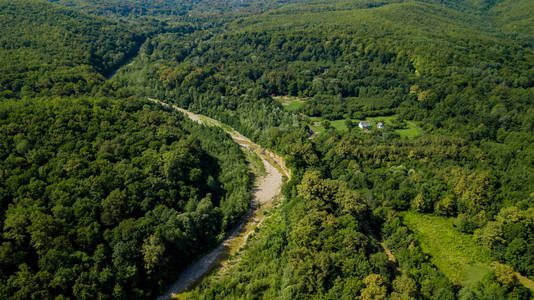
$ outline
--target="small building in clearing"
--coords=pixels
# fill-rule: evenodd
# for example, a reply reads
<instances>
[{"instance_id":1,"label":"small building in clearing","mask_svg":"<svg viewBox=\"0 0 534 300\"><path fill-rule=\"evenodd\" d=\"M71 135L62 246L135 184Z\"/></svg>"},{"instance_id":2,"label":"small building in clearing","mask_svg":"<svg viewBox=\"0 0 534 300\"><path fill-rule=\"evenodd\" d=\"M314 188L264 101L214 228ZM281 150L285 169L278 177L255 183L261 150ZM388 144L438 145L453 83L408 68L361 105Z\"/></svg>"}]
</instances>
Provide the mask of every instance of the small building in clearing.
<instances>
[{"instance_id":1,"label":"small building in clearing","mask_svg":"<svg viewBox=\"0 0 534 300\"><path fill-rule=\"evenodd\" d=\"M382 129L384 128L384 124L382 122L378 122L377 124L377 128Z\"/></svg>"},{"instance_id":2,"label":"small building in clearing","mask_svg":"<svg viewBox=\"0 0 534 300\"><path fill-rule=\"evenodd\" d=\"M361 129L370 129L371 127L370 123L367 121L360 121L358 125Z\"/></svg>"}]
</instances>

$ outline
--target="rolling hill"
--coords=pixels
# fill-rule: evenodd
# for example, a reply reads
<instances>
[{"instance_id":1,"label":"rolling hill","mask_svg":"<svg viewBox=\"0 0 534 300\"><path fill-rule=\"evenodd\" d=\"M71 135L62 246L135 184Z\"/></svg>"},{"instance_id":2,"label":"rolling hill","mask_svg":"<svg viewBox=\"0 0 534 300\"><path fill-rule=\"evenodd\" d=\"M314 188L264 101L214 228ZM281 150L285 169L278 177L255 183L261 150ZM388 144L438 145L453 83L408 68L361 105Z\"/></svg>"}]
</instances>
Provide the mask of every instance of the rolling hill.
<instances>
[{"instance_id":1,"label":"rolling hill","mask_svg":"<svg viewBox=\"0 0 534 300\"><path fill-rule=\"evenodd\" d=\"M138 47L143 40L143 36L128 28L115 22L100 18L91 17L79 11L64 8L46 1L34 0L0 1L0 28L2 32L0 40L0 94L4 97L15 97L39 95L79 95L90 92L104 81L104 76L126 61L128 57L135 53Z\"/></svg>"}]
</instances>

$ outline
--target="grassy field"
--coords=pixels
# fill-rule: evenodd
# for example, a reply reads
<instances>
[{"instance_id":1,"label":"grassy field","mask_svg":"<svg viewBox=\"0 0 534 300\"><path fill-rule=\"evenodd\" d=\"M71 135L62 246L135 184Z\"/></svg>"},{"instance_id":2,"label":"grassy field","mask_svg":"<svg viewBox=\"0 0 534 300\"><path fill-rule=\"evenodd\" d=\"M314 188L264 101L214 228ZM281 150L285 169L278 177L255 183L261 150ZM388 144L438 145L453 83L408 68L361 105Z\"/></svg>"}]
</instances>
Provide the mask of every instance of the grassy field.
<instances>
[{"instance_id":1,"label":"grassy field","mask_svg":"<svg viewBox=\"0 0 534 300\"><path fill-rule=\"evenodd\" d=\"M305 103L306 99L292 96L276 96L272 98L281 103L284 108L289 111L297 111ZM412 139L422 134L422 129L413 121L406 121L407 128L394 130L403 138ZM368 121L372 121L373 126L376 126L376 123L383 122L387 126L391 126L396 119L398 115L393 115L389 116L383 116L371 117L364 119ZM323 119L319 117L310 117L312 124L311 129L315 132L320 132L325 130L321 123ZM348 130L345 124L345 120L335 120L330 122L331 126L340 131ZM356 119L351 119L352 122L356 124L362 120Z\"/></svg>"},{"instance_id":2,"label":"grassy field","mask_svg":"<svg viewBox=\"0 0 534 300\"><path fill-rule=\"evenodd\" d=\"M406 121L407 127L409 128L403 129L397 129L396 131L401 137L411 139L416 137L422 134L422 129L413 121Z\"/></svg>"},{"instance_id":3,"label":"grassy field","mask_svg":"<svg viewBox=\"0 0 534 300\"><path fill-rule=\"evenodd\" d=\"M491 266L492 258L489 250L482 246L476 244L471 235L459 232L453 225L453 219L410 212L404 212L402 216L405 225L414 232L421 244L423 251L431 255L431 261L452 281L460 284L464 286L469 286L481 280L485 275L491 271Z\"/></svg>"},{"instance_id":4,"label":"grassy field","mask_svg":"<svg viewBox=\"0 0 534 300\"><path fill-rule=\"evenodd\" d=\"M418 126L416 122L412 121L406 121L407 128L403 129L396 129L395 132L399 134L402 138L406 138L411 139L421 135L422 133L422 128ZM378 122L383 122L386 127L392 125L394 121L397 117L395 114L391 116L387 116L369 117L364 120L370 121L374 128ZM325 130L321 123L323 119L319 117L310 117L312 124L311 129L315 132L320 132ZM330 121L330 125L339 131L343 131L347 130L345 120L336 120L334 121ZM355 119L350 119L356 125L363 120Z\"/></svg>"},{"instance_id":5,"label":"grassy field","mask_svg":"<svg viewBox=\"0 0 534 300\"><path fill-rule=\"evenodd\" d=\"M304 104L306 100L302 98L291 96L277 96L273 97L273 99L281 103L284 108L285 109L289 111L296 111Z\"/></svg>"},{"instance_id":6,"label":"grassy field","mask_svg":"<svg viewBox=\"0 0 534 300\"><path fill-rule=\"evenodd\" d=\"M289 111L297 111L305 103L306 99L292 96L276 96L272 98L281 103L284 108ZM422 129L413 121L406 121L407 128L394 130L403 138L412 139L422 134ZM396 119L398 115L393 115L389 116L383 116L371 117L363 119L371 122L375 127L378 122L383 122L387 126L391 126ZM321 123L323 119L319 117L310 117L312 124L311 129L315 132L320 132L325 130ZM345 120L335 120L330 122L332 127L339 131L344 131L348 129L345 124ZM356 124L362 120L356 119L351 119L352 122Z\"/></svg>"},{"instance_id":7,"label":"grassy field","mask_svg":"<svg viewBox=\"0 0 534 300\"><path fill-rule=\"evenodd\" d=\"M319 117L310 117L310 121L311 120L313 124L312 123L311 129L315 132L319 132L324 131L324 128L321 123L323 119ZM329 121L331 126L337 130L339 131L343 131L347 130L347 128L345 124L345 120L335 120L333 121ZM352 123L353 122L357 124L360 120L352 119Z\"/></svg>"}]
</instances>

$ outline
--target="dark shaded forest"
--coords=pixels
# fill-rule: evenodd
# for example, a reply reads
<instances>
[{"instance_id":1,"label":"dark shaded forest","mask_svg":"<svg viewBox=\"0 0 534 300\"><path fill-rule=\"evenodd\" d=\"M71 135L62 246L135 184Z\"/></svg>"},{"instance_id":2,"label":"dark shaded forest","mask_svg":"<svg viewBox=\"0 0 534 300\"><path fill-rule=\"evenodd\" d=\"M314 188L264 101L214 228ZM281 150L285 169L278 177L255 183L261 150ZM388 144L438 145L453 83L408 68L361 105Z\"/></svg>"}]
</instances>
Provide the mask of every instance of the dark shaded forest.
<instances>
[{"instance_id":1,"label":"dark shaded forest","mask_svg":"<svg viewBox=\"0 0 534 300\"><path fill-rule=\"evenodd\" d=\"M54 298L56 294L79 299L110 298L147 298L157 295L158 290L194 257L212 247L248 208L250 196L248 170L242 153L223 131L191 124L181 115L161 109L144 101L132 100L54 98L0 102L1 153L0 222L3 228L0 246L1 294L19 299L38 298Z\"/></svg>"}]
</instances>

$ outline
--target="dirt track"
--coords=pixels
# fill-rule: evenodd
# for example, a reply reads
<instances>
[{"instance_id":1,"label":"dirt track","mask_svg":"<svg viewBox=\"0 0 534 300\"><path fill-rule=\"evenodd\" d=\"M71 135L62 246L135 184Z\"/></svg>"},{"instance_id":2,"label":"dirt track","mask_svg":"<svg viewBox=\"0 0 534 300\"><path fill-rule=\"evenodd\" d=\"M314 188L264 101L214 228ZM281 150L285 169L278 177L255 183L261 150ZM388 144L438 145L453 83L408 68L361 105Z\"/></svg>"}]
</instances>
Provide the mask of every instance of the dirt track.
<instances>
[{"instance_id":1,"label":"dirt track","mask_svg":"<svg viewBox=\"0 0 534 300\"><path fill-rule=\"evenodd\" d=\"M210 118L190 112L176 106L167 104L156 99L148 98L149 101L165 106L170 107L185 114L193 121L210 126L218 126L225 129L236 143L257 153L261 159L265 168L267 175L257 179L254 187L253 200L250 210L244 218L242 223L236 228L213 250L198 260L190 264L186 269L182 271L177 279L167 290L164 294L157 298L159 300L165 300L170 298L174 295L182 293L198 281L205 275L216 267L223 265L228 256L231 245L239 247L243 245L250 234L261 222L263 218L258 218L258 209L263 205L273 200L280 192L284 177L289 179L291 175L289 169L285 168L285 163L281 157L269 151L254 143L239 133L232 129L228 129L219 122Z\"/></svg>"}]
</instances>

